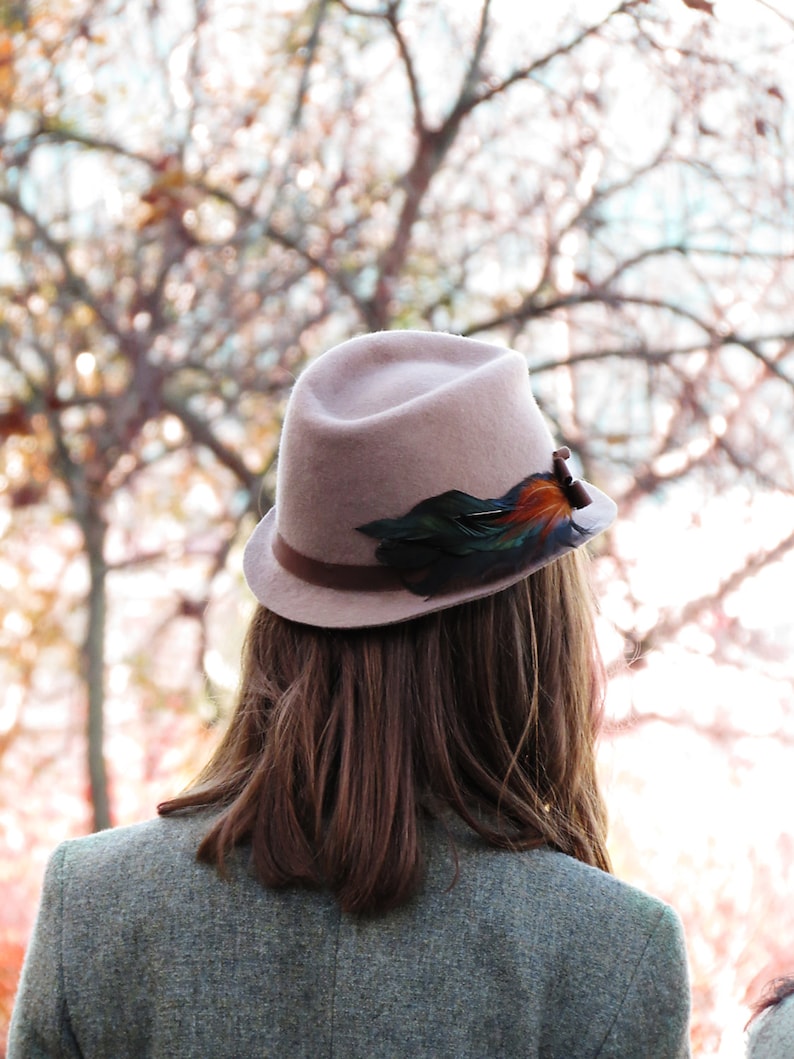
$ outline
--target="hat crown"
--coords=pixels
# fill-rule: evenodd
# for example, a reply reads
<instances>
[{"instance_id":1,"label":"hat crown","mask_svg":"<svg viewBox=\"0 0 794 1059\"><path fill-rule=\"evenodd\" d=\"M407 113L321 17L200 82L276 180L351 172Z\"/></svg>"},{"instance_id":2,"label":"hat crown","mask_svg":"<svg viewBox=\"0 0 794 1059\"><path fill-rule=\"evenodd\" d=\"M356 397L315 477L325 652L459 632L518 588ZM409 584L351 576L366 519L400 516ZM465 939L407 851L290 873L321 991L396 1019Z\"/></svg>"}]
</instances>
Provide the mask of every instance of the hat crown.
<instances>
[{"instance_id":1,"label":"hat crown","mask_svg":"<svg viewBox=\"0 0 794 1059\"><path fill-rule=\"evenodd\" d=\"M348 370L354 365L344 361L331 363L330 351L315 362L317 372L308 371L301 378L306 385L312 388L318 411L322 408L326 415L347 424L384 414L399 413L399 409L415 400L430 399L436 391L454 383L461 373L461 365L429 360L422 361L421 371L407 372L404 361L391 359L371 365L363 365L360 373ZM332 377L323 378L320 366Z\"/></svg>"},{"instance_id":2,"label":"hat crown","mask_svg":"<svg viewBox=\"0 0 794 1059\"><path fill-rule=\"evenodd\" d=\"M526 363L520 353L453 335L411 331L378 333L350 340L322 355L307 368L294 387L283 427L276 494L277 530L290 547L311 559L338 564L375 565L373 542L357 532L357 527L378 518L397 517L426 498L455 488L481 497L497 497L531 473L551 470L553 442L531 393Z\"/></svg>"}]
</instances>

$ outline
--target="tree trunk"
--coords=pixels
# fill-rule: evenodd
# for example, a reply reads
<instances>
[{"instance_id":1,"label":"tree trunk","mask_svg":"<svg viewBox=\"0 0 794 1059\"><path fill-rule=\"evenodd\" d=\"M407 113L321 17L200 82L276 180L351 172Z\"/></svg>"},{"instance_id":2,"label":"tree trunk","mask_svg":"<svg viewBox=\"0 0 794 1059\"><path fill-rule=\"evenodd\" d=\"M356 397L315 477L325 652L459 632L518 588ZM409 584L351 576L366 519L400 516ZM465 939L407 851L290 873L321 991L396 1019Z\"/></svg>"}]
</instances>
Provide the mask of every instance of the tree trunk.
<instances>
[{"instance_id":1,"label":"tree trunk","mask_svg":"<svg viewBox=\"0 0 794 1059\"><path fill-rule=\"evenodd\" d=\"M102 516L90 502L87 507L83 529L89 568L88 620L83 649L83 668L88 697L87 730L87 752L91 799L93 808L93 829L98 831L112 826L109 799L106 765L104 755L104 693L106 598L106 567L104 557L106 525Z\"/></svg>"}]
</instances>

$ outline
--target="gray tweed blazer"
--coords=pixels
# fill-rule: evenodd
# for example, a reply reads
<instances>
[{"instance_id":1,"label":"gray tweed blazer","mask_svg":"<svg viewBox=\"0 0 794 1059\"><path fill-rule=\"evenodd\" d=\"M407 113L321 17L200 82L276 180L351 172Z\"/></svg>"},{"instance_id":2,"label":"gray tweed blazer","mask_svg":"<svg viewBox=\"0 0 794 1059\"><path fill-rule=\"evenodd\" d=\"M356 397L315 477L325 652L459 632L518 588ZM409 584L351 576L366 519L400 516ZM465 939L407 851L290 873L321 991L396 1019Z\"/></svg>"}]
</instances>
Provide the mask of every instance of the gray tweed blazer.
<instances>
[{"instance_id":1,"label":"gray tweed blazer","mask_svg":"<svg viewBox=\"0 0 794 1059\"><path fill-rule=\"evenodd\" d=\"M194 859L207 816L159 819L65 843L52 856L12 1018L8 1058L79 1057L86 1059L231 1059L317 1057L558 1057L633 1057L647 1059L688 1056L689 993L686 956L680 923L671 908L606 874L549 849L515 854L488 849L467 831L458 837L460 879L452 886L455 870L448 839L436 825L428 833L429 869L423 894L385 917L364 919L341 914L330 895L302 890L268 891L249 875L242 852L226 881Z\"/></svg>"}]
</instances>

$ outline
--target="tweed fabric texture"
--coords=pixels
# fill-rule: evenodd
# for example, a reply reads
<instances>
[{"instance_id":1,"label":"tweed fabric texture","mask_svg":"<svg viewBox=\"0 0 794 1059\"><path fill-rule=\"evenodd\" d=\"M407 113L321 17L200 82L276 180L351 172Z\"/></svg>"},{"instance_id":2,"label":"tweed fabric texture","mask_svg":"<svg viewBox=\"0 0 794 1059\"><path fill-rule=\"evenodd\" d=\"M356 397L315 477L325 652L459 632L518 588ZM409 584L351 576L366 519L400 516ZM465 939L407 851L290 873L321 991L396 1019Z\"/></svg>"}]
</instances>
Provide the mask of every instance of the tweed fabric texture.
<instances>
[{"instance_id":1,"label":"tweed fabric texture","mask_svg":"<svg viewBox=\"0 0 794 1059\"><path fill-rule=\"evenodd\" d=\"M749 1032L747 1046L747 1059L792 1059L794 1055L794 995L790 995L777 1004L765 1010L752 1024Z\"/></svg>"},{"instance_id":2,"label":"tweed fabric texture","mask_svg":"<svg viewBox=\"0 0 794 1059\"><path fill-rule=\"evenodd\" d=\"M207 815L158 820L65 843L52 856L12 1019L8 1059L45 1057L197 1059L396 1057L506 1057L663 1059L688 1056L689 995L686 956L680 923L671 908L602 872L548 849L519 854L489 849L467 831L456 838L460 875L454 887L455 866L448 837L437 824L428 829L429 869L422 894L386 917L357 918L341 914L329 894L304 890L266 891L250 876L242 850L226 881L194 858Z\"/></svg>"}]
</instances>

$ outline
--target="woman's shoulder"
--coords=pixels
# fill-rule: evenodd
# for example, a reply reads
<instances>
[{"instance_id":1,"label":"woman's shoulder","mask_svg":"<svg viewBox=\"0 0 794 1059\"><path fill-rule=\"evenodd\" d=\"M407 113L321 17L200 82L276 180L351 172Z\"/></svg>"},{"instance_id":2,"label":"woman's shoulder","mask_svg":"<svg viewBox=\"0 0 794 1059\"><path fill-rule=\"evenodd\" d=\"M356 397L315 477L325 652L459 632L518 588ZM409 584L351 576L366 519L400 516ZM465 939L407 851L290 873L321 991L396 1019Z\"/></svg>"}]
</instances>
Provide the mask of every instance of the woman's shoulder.
<instances>
[{"instance_id":1,"label":"woman's shoulder","mask_svg":"<svg viewBox=\"0 0 794 1059\"><path fill-rule=\"evenodd\" d=\"M191 843L194 835L206 827L211 814L203 810L169 816L159 816L139 822L110 828L67 840L60 845L70 853L86 857L100 857L118 854L134 854L143 850L177 849Z\"/></svg>"},{"instance_id":2,"label":"woman's shoulder","mask_svg":"<svg viewBox=\"0 0 794 1059\"><path fill-rule=\"evenodd\" d=\"M164 930L192 936L221 915L233 919L240 904L262 902L258 887L243 855L231 857L225 882L215 867L197 860L198 847L212 820L213 815L203 812L182 814L108 830L64 842L54 851L45 874L42 902L63 923L75 952L96 943L111 955L118 938L136 937L136 944L157 946ZM229 900L231 888L223 882L234 883L235 900Z\"/></svg>"},{"instance_id":3,"label":"woman's shoulder","mask_svg":"<svg viewBox=\"0 0 794 1059\"><path fill-rule=\"evenodd\" d=\"M101 878L106 885L115 878L128 887L133 880L155 877L164 880L171 876L183 875L197 870L196 851L211 819L206 811L171 817L158 817L142 822L109 829L64 841L53 851L48 871L74 886L91 885L91 881Z\"/></svg>"},{"instance_id":4,"label":"woman's shoulder","mask_svg":"<svg viewBox=\"0 0 794 1059\"><path fill-rule=\"evenodd\" d=\"M660 899L609 873L545 846L529 851L508 851L491 847L469 831L459 829L437 830L432 843L432 855L443 875L444 865L454 864L464 889L483 895L484 900L491 901L496 893L513 900L525 907L527 898L544 901L560 909L561 914L589 919L610 909L620 913L624 923L634 917L642 920L659 918L669 907Z\"/></svg>"},{"instance_id":5,"label":"woman's shoulder","mask_svg":"<svg viewBox=\"0 0 794 1059\"><path fill-rule=\"evenodd\" d=\"M618 913L624 926L634 920L639 922L654 921L673 910L659 898L616 876L547 847L521 855L515 866L516 873L540 883L570 915L580 915L590 920L594 913L602 913L611 908Z\"/></svg>"},{"instance_id":6,"label":"woman's shoulder","mask_svg":"<svg viewBox=\"0 0 794 1059\"><path fill-rule=\"evenodd\" d=\"M686 964L686 948L683 927L677 912L660 898L615 876L555 851L544 849L523 856L533 862L533 875L543 879L542 887L549 905L549 911L575 945L584 950L614 949L627 955L633 950L638 959L646 955L649 946L656 950L660 958L682 964Z\"/></svg>"},{"instance_id":7,"label":"woman's shoulder","mask_svg":"<svg viewBox=\"0 0 794 1059\"><path fill-rule=\"evenodd\" d=\"M686 953L683 929L677 913L663 900L608 873L546 847L524 852L497 850L472 837L454 843L439 837L434 844L430 883L441 911L459 902L470 916L501 924L499 928L517 936L542 936L545 944L574 962L590 959L594 953L618 953L629 962L642 959L648 947L673 964L686 964ZM450 887L453 875L457 881Z\"/></svg>"}]
</instances>

